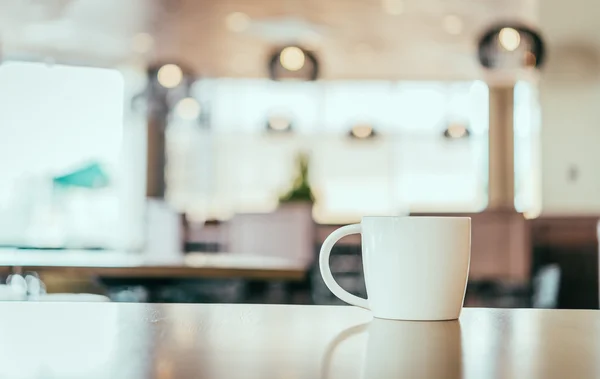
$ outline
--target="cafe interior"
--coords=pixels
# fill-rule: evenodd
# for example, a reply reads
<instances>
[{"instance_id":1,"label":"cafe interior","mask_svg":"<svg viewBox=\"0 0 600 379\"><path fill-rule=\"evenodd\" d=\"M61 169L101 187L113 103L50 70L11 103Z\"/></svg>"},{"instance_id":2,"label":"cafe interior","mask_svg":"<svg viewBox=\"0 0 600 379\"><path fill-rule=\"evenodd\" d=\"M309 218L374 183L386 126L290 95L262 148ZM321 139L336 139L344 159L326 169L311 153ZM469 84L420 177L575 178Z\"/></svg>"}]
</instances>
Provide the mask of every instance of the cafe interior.
<instances>
[{"instance_id":1,"label":"cafe interior","mask_svg":"<svg viewBox=\"0 0 600 379\"><path fill-rule=\"evenodd\" d=\"M0 12L0 301L112 302L121 303L209 303L333 305L344 304L329 292L319 272L318 253L327 235L340 226L360 222L362 216L464 216L472 218L471 257L465 307L598 309L598 223L600 219L599 128L600 29L598 4L585 0L284 0L2 0ZM338 284L349 292L366 298L360 235L345 237L333 248L330 265Z\"/></svg>"}]
</instances>

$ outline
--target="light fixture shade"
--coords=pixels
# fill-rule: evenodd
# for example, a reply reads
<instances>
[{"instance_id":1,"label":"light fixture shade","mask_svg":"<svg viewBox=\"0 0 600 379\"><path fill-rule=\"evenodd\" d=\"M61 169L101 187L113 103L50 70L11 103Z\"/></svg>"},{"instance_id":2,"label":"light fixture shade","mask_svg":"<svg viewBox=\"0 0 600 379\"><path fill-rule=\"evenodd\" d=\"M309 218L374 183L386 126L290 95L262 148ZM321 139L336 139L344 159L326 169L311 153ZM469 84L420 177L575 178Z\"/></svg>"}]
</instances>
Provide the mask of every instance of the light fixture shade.
<instances>
[{"instance_id":1,"label":"light fixture shade","mask_svg":"<svg viewBox=\"0 0 600 379\"><path fill-rule=\"evenodd\" d=\"M194 120L198 120L202 110L202 108L200 104L195 98L190 96L191 97L186 97L178 101L174 108L175 113L177 117L181 119L190 121Z\"/></svg>"},{"instance_id":2,"label":"light fixture shade","mask_svg":"<svg viewBox=\"0 0 600 379\"><path fill-rule=\"evenodd\" d=\"M163 62L150 65L147 69L147 76L149 85L155 87L159 87L166 90L175 90L181 87L185 88L187 91L191 85L196 79L194 72L187 66L178 62Z\"/></svg>"},{"instance_id":3,"label":"light fixture shade","mask_svg":"<svg viewBox=\"0 0 600 379\"><path fill-rule=\"evenodd\" d=\"M538 68L543 64L545 57L545 46L539 33L528 27L522 25L506 23L507 24L499 24L491 28L479 38L478 49L478 57L480 62L485 68L492 69Z\"/></svg>"},{"instance_id":4,"label":"light fixture shade","mask_svg":"<svg viewBox=\"0 0 600 379\"><path fill-rule=\"evenodd\" d=\"M268 117L266 124L266 128L267 132L276 133L288 133L293 131L293 122L291 117L284 115L277 114L273 114Z\"/></svg>"},{"instance_id":5,"label":"light fixture shade","mask_svg":"<svg viewBox=\"0 0 600 379\"><path fill-rule=\"evenodd\" d=\"M351 129L349 130L348 135L351 138L361 140L371 139L376 137L378 133L376 131L374 125L363 123L353 125Z\"/></svg>"},{"instance_id":6,"label":"light fixture shade","mask_svg":"<svg viewBox=\"0 0 600 379\"><path fill-rule=\"evenodd\" d=\"M319 75L319 64L315 53L294 45L289 45L275 50L271 55L268 64L269 75L272 80L298 80L309 81L316 80Z\"/></svg>"},{"instance_id":7,"label":"light fixture shade","mask_svg":"<svg viewBox=\"0 0 600 379\"><path fill-rule=\"evenodd\" d=\"M467 125L462 123L450 123L446 128L443 133L443 137L450 139L459 139L468 138L471 133Z\"/></svg>"},{"instance_id":8,"label":"light fixture shade","mask_svg":"<svg viewBox=\"0 0 600 379\"><path fill-rule=\"evenodd\" d=\"M147 85L143 92L135 96L132 100L132 107L135 109L141 108L144 103L154 111L162 113L168 113L180 100L189 96L190 88L192 84L196 79L191 69L179 63L169 62L157 63L149 66L146 71L147 77Z\"/></svg>"}]
</instances>

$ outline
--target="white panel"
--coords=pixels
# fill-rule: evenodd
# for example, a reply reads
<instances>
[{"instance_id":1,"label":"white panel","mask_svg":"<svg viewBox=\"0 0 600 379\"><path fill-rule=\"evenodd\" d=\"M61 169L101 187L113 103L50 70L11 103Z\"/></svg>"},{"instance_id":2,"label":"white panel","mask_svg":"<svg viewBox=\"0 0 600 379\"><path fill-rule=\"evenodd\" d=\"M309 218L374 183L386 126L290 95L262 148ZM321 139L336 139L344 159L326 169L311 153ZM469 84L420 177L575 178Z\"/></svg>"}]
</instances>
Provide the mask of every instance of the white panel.
<instances>
[{"instance_id":1,"label":"white panel","mask_svg":"<svg viewBox=\"0 0 600 379\"><path fill-rule=\"evenodd\" d=\"M213 130L217 132L226 132L230 131L255 133L264 131L268 115L273 114L289 115L293 122L295 130L301 132L311 132L318 124L318 109L320 89L316 83L308 82L276 82L264 79L218 79L214 85L199 85L198 93L203 91L210 92L208 96L212 110L212 122Z\"/></svg>"},{"instance_id":2,"label":"white panel","mask_svg":"<svg viewBox=\"0 0 600 379\"><path fill-rule=\"evenodd\" d=\"M318 200L314 212L315 219L320 222L342 222L354 221L364 214L377 215L401 214L406 212L406 207L402 207L397 201L398 196L394 188L394 179L395 175L391 141L387 140L361 141L352 140L345 135L324 135L313 137L313 151L311 173L311 181Z\"/></svg>"},{"instance_id":3,"label":"white panel","mask_svg":"<svg viewBox=\"0 0 600 379\"><path fill-rule=\"evenodd\" d=\"M210 217L228 217L238 211L265 212L273 210L283 189L291 183L293 158L301 150L312 151L311 170L314 190L320 201L315 208L315 217L322 222L350 222L363 214L397 214L411 211L479 211L487 204L487 135L489 127L489 90L484 82L400 82L368 81L295 82L241 79L204 79L195 84L193 92L198 99L211 105L211 129L215 140L209 158L206 154L208 148L195 139L193 129L181 135L182 146L188 146L188 152L177 155L186 166L211 165L214 177L204 179L214 181L214 185L203 186L189 177L204 171L189 167L182 171L178 191L187 210L204 204ZM265 134L265 123L268 113L274 111L292 114L296 133L281 135ZM474 135L468 140L448 141L442 137L448 121L466 122ZM358 122L372 123L379 133L378 139L363 141L350 139L347 134L352 125ZM199 149L204 151L200 159Z\"/></svg>"},{"instance_id":4,"label":"white panel","mask_svg":"<svg viewBox=\"0 0 600 379\"><path fill-rule=\"evenodd\" d=\"M395 146L395 150L397 165L397 177L400 196L404 202L410 204L410 210L416 212L439 211L481 211L487 203L486 178L480 163L485 162L486 144L487 140L483 138L472 137L466 140L448 140L441 138L434 139L421 136L407 136L400 137Z\"/></svg>"},{"instance_id":5,"label":"white panel","mask_svg":"<svg viewBox=\"0 0 600 379\"><path fill-rule=\"evenodd\" d=\"M392 96L393 82L373 81L331 81L322 83L325 94L323 109L324 114L323 118L324 128L327 132L346 133L355 123L370 123L381 129L387 129L392 119L393 109Z\"/></svg>"},{"instance_id":6,"label":"white panel","mask_svg":"<svg viewBox=\"0 0 600 379\"><path fill-rule=\"evenodd\" d=\"M427 82L401 82L398 86L394 93L393 103L394 107L393 122L395 126L401 130L406 131L439 135L443 132L445 125L447 97L445 83Z\"/></svg>"},{"instance_id":7,"label":"white panel","mask_svg":"<svg viewBox=\"0 0 600 379\"><path fill-rule=\"evenodd\" d=\"M515 209L520 212L525 212L529 215L539 214L541 210L541 187L540 116L539 101L537 88L531 83L521 81L515 85L514 96L514 158L515 180Z\"/></svg>"},{"instance_id":8,"label":"white panel","mask_svg":"<svg viewBox=\"0 0 600 379\"><path fill-rule=\"evenodd\" d=\"M542 212L546 214L558 214L562 215L575 214L598 214L600 210L600 176L597 171L600 166L600 150L598 146L600 139L600 129L598 125L600 97L600 82L586 82L577 83L553 82L542 83L540 88L542 112Z\"/></svg>"},{"instance_id":9,"label":"white panel","mask_svg":"<svg viewBox=\"0 0 600 379\"><path fill-rule=\"evenodd\" d=\"M30 63L6 62L0 66L0 174L0 243L31 243L32 238L38 240L42 234L60 246L71 243L94 246L112 244L118 239L119 197L123 195L119 190L120 169L118 163L120 158L123 129L123 96L124 86L121 74L115 70ZM110 187L99 191L83 191L69 192L68 198L58 199L52 188L51 177L67 173L93 161L98 162L106 168L112 181Z\"/></svg>"},{"instance_id":10,"label":"white panel","mask_svg":"<svg viewBox=\"0 0 600 379\"><path fill-rule=\"evenodd\" d=\"M576 0L568 2L557 0L544 0L539 3L539 23L547 48L550 54L543 69L539 89L542 114L541 136L542 166L542 213L550 215L596 215L600 213L600 150L599 146L600 136L600 87L598 57L600 46L600 3L592 0Z\"/></svg>"}]
</instances>

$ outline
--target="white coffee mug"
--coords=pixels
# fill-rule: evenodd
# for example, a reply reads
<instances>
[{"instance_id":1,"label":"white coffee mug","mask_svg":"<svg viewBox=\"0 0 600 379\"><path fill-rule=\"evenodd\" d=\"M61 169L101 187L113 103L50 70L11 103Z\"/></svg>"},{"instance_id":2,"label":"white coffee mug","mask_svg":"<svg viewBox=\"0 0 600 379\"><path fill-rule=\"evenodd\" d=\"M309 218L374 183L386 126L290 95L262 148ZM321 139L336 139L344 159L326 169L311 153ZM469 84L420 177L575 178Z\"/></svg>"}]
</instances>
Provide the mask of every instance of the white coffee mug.
<instances>
[{"instance_id":1,"label":"white coffee mug","mask_svg":"<svg viewBox=\"0 0 600 379\"><path fill-rule=\"evenodd\" d=\"M452 320L458 318L463 304L470 262L471 232L471 220L467 217L363 217L361 223L341 227L326 238L321 248L319 261L321 274L327 287L340 299L350 304L371 310L374 317L399 320ZM364 299L351 294L340 287L333 278L329 264L329 259L332 247L340 239L345 236L358 233L362 235L363 266L368 299Z\"/></svg>"}]
</instances>

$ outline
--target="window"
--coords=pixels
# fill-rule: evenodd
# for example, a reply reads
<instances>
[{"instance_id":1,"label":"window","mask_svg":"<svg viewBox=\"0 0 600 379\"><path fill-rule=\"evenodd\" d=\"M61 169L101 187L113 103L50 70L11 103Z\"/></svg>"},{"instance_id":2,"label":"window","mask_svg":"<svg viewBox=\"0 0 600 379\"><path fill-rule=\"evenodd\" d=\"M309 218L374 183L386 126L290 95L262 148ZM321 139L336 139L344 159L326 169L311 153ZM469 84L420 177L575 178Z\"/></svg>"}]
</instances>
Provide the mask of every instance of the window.
<instances>
[{"instance_id":1,"label":"window","mask_svg":"<svg viewBox=\"0 0 600 379\"><path fill-rule=\"evenodd\" d=\"M194 175L167 183L170 195L183 205L194 203L195 212L202 213L202 218L225 217L240 211L266 212L275 209L278 197L292 181L294 156L301 151L310 151L312 184L318 198L314 213L316 221L327 223L349 222L364 214L394 214L410 212L477 211L484 209L487 203L487 163L489 108L488 86L482 82L405 82L359 81L280 82L253 79L202 79L195 86L195 95L205 106L204 111L211 113L209 130L174 119L169 128L180 136L168 142L174 149L168 164L175 170L183 165L194 165L187 172L203 172L203 178ZM293 133L270 135L266 132L265 123L271 110L283 110L292 117ZM352 140L347 134L355 123L367 123L376 129L379 137L367 140ZM454 140L444 139L444 132L450 123L460 123L468 127L470 134L468 138Z\"/></svg>"},{"instance_id":2,"label":"window","mask_svg":"<svg viewBox=\"0 0 600 379\"><path fill-rule=\"evenodd\" d=\"M541 120L538 95L536 87L528 82L520 81L515 85L514 94L514 158L515 180L515 208L518 212L522 212L528 217L535 217L541 213L541 179L540 120Z\"/></svg>"},{"instance_id":3,"label":"window","mask_svg":"<svg viewBox=\"0 0 600 379\"><path fill-rule=\"evenodd\" d=\"M119 163L123 136L123 80L119 71L94 68L19 62L4 62L0 68L0 245L93 248L115 247L123 239L119 232L123 207L120 203L126 182Z\"/></svg>"}]
</instances>

